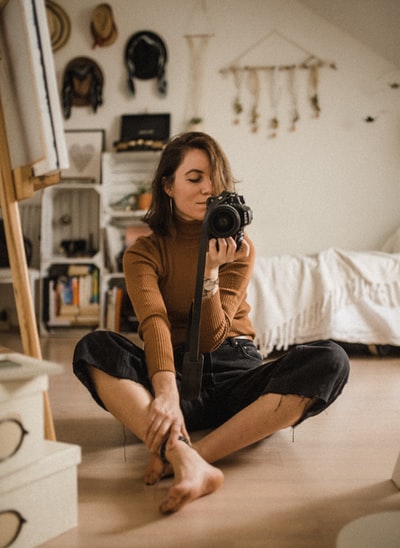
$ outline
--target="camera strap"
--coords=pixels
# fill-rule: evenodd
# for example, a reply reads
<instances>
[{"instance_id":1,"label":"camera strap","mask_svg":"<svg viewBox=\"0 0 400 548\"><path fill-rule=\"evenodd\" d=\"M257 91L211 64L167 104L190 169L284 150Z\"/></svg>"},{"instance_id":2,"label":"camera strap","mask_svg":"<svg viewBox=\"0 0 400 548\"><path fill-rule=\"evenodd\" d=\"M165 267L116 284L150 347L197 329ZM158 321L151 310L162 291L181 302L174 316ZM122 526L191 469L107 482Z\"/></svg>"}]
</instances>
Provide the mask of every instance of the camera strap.
<instances>
[{"instance_id":1,"label":"camera strap","mask_svg":"<svg viewBox=\"0 0 400 548\"><path fill-rule=\"evenodd\" d=\"M207 210L202 227L199 251L196 281L195 293L190 315L189 320L189 328L187 338L186 349L183 360L182 373L182 398L188 400L193 400L198 398L201 390L204 356L199 353L199 336L201 317L202 297L204 278L205 262L208 243L208 212Z\"/></svg>"}]
</instances>

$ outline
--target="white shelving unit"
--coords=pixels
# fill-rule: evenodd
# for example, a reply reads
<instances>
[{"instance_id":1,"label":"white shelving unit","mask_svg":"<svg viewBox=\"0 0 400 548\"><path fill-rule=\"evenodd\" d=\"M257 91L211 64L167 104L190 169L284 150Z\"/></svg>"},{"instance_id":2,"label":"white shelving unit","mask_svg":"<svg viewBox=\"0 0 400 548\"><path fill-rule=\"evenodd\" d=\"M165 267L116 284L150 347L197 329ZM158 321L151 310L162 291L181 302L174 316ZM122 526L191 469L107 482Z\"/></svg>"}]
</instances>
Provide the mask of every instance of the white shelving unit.
<instances>
[{"instance_id":1,"label":"white shelving unit","mask_svg":"<svg viewBox=\"0 0 400 548\"><path fill-rule=\"evenodd\" d=\"M43 333L50 333L54 329L73 327L97 327L100 323L99 286L104 267L103 248L100 223L101 209L101 184L70 182L62 182L57 185L48 188L43 192L41 220L41 244L40 263L41 287L41 328Z\"/></svg>"},{"instance_id":2,"label":"white shelving unit","mask_svg":"<svg viewBox=\"0 0 400 548\"><path fill-rule=\"evenodd\" d=\"M42 199L41 214L40 276L41 280L41 332L49 334L55 330L74 327L85 328L107 327L107 300L113 287L125 287L121 268L121 257L126 245L127 232L133 228L137 233L149 231L142 221L145 211L137 211L135 197L143 185L150 183L160 152L155 151L106 153L102 154L102 184L83 182L62 182L44 190ZM60 292L72 290L63 284L65 280L77 276L80 288L88 281L84 273L79 274L79 269L89 268L92 283L97 291L82 305L82 294L79 288L79 299L74 298L70 307L60 305Z\"/></svg>"},{"instance_id":3,"label":"white shelving unit","mask_svg":"<svg viewBox=\"0 0 400 548\"><path fill-rule=\"evenodd\" d=\"M102 321L102 327L110 326L110 322L107 322L107 315L112 288L117 286L124 287L124 279L121 270L120 260L127 243L127 231L132 228L139 233L148 231L147 225L142 222L145 211L135 209L135 203L134 196L144 184L150 183L160 155L159 151L134 151L136 152L104 153L102 160L102 228L104 235L105 247L105 267L101 283ZM134 324L135 320L133 316L128 323Z\"/></svg>"}]
</instances>

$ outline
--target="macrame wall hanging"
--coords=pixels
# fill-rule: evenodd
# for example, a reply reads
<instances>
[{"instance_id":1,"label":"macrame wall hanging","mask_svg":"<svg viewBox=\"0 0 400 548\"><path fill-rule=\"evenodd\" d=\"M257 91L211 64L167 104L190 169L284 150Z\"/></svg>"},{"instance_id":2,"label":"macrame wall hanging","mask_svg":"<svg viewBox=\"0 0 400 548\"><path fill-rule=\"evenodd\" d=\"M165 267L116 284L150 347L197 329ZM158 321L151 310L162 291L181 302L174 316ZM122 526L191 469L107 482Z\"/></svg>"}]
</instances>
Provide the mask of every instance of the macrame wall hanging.
<instances>
[{"instance_id":1,"label":"macrame wall hanging","mask_svg":"<svg viewBox=\"0 0 400 548\"><path fill-rule=\"evenodd\" d=\"M285 122L288 131L296 131L301 115L300 110L308 107L308 116L319 118L321 110L319 91L321 69L327 67L333 69L337 68L335 63L323 61L292 40L286 37L275 29L248 48L227 67L220 70L221 74L231 76L234 89L232 104L233 116L232 121L234 125L240 124L243 117L246 116L251 132L256 133L265 128L269 137L275 138ZM252 50L264 43L277 38L307 56L303 61L291 63L271 64L241 64L242 59Z\"/></svg>"},{"instance_id":2,"label":"macrame wall hanging","mask_svg":"<svg viewBox=\"0 0 400 548\"><path fill-rule=\"evenodd\" d=\"M186 27L189 32L184 35L189 51L189 74L188 117L188 130L202 130L204 119L204 107L203 103L205 71L207 52L210 41L214 34L211 29L211 24L209 20L206 0L196 0L190 11L190 21Z\"/></svg>"},{"instance_id":3,"label":"macrame wall hanging","mask_svg":"<svg viewBox=\"0 0 400 548\"><path fill-rule=\"evenodd\" d=\"M201 130L202 128L204 114L203 111L203 93L204 71L207 47L212 34L194 34L185 36L189 49L190 56L189 101L190 116L189 114L189 130Z\"/></svg>"}]
</instances>

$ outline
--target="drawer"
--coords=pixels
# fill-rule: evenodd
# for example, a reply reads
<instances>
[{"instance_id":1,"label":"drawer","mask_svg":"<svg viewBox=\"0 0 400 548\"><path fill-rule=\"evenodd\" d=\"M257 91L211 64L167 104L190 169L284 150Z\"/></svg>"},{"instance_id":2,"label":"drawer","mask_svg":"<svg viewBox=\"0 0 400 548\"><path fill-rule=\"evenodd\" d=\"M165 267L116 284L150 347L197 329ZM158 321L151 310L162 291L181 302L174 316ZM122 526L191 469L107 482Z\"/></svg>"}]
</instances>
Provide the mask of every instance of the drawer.
<instances>
[{"instance_id":1,"label":"drawer","mask_svg":"<svg viewBox=\"0 0 400 548\"><path fill-rule=\"evenodd\" d=\"M0 478L5 475L14 471L33 462L39 458L42 444L44 437L44 416L43 393L37 392L14 398L12 400L0 402Z\"/></svg>"}]
</instances>

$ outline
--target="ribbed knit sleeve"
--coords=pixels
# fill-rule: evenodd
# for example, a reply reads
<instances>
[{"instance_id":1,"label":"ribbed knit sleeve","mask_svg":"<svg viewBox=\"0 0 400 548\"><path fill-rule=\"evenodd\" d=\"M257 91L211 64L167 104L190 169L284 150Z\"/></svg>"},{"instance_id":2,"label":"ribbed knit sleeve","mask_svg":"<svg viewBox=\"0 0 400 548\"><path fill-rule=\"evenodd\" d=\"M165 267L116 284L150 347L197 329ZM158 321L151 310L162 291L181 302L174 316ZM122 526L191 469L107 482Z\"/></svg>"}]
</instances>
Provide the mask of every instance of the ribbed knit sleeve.
<instances>
[{"instance_id":1,"label":"ribbed knit sleeve","mask_svg":"<svg viewBox=\"0 0 400 548\"><path fill-rule=\"evenodd\" d=\"M150 237L142 239L128 249L124 256L124 268L127 290L139 322L139 334L144 342L144 348L147 366L150 378L158 371L170 371L175 372L171 334L171 327L164 300L159 287L159 281L162 274L162 265L160 252L153 239Z\"/></svg>"},{"instance_id":2,"label":"ribbed knit sleeve","mask_svg":"<svg viewBox=\"0 0 400 548\"><path fill-rule=\"evenodd\" d=\"M255 332L248 315L250 308L246 300L247 294L247 288L254 268L255 254L254 246L247 236L246 239L250 246L250 253L248 257L226 264L219 269L219 291L213 296L203 300L202 309L200 337L200 351L207 352L215 350L228 337L244 335L254 338Z\"/></svg>"}]
</instances>

